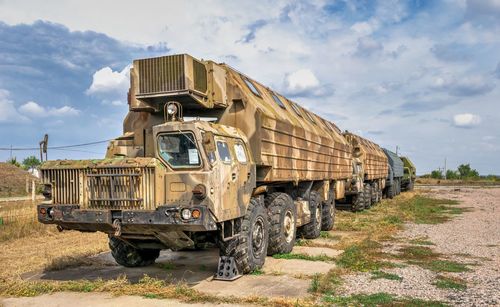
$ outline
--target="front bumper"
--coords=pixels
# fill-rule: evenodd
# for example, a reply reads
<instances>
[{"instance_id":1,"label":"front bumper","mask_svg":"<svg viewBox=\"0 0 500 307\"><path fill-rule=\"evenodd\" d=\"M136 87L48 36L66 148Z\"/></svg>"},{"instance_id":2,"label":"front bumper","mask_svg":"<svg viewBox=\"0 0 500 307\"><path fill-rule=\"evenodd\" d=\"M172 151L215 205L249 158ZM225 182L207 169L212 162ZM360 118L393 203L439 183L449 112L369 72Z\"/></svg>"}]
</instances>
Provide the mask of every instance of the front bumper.
<instances>
[{"instance_id":1,"label":"front bumper","mask_svg":"<svg viewBox=\"0 0 500 307\"><path fill-rule=\"evenodd\" d=\"M105 209L82 209L77 205L63 205L39 204L37 208L39 222L46 224L55 224L59 226L63 229L85 231L100 231L108 233L114 233L113 221L118 220L121 225L121 232L129 234L138 234L143 235L152 234L162 231L212 231L217 230L216 222L209 210L205 207L194 207L189 209L198 209L201 213L200 217L196 219L183 220L180 216L181 207L163 206L159 207L155 210Z\"/></svg>"}]
</instances>

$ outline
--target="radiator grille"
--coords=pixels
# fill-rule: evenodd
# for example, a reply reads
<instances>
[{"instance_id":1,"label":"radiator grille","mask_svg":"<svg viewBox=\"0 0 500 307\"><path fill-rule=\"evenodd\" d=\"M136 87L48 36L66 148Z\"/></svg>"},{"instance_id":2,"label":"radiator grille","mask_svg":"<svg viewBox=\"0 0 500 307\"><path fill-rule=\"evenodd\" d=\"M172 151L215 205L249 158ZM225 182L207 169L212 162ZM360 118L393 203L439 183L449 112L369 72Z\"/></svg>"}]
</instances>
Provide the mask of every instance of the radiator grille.
<instances>
[{"instance_id":1,"label":"radiator grille","mask_svg":"<svg viewBox=\"0 0 500 307\"><path fill-rule=\"evenodd\" d=\"M139 75L139 94L152 94L184 90L186 89L186 83L184 61L184 55L172 55L174 56L169 56L145 59L138 61Z\"/></svg>"},{"instance_id":2,"label":"radiator grille","mask_svg":"<svg viewBox=\"0 0 500 307\"><path fill-rule=\"evenodd\" d=\"M54 204L79 204L82 208L97 209L146 209L151 210L155 208L155 179L154 168L115 168L77 169L48 169L42 170L42 174L43 182L52 184L52 196Z\"/></svg>"}]
</instances>

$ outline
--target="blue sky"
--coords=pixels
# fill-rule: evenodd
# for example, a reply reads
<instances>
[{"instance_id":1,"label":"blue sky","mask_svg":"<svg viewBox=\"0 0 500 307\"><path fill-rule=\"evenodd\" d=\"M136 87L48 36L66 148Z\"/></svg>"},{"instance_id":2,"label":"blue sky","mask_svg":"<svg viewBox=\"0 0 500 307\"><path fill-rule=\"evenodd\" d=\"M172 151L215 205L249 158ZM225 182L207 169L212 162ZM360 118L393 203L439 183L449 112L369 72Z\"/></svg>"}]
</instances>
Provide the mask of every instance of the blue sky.
<instances>
[{"instance_id":1,"label":"blue sky","mask_svg":"<svg viewBox=\"0 0 500 307\"><path fill-rule=\"evenodd\" d=\"M362 135L392 150L398 145L402 153L413 157L420 174L442 166L445 156L451 169L462 163L470 163L483 174L500 174L500 6L499 0L417 1L209 1L150 1L139 6L133 1L79 1L51 2L0 0L0 147L36 147L44 133L49 133L51 146L106 140L121 135L123 117L127 112L128 66L134 58L176 53L189 53L197 57L227 63L292 98L313 111L336 122L338 126ZM85 151L50 151L49 158L97 158L104 155L106 144L77 149ZM19 159L36 152L14 152ZM6 160L11 153L0 150L0 160Z\"/></svg>"}]
</instances>

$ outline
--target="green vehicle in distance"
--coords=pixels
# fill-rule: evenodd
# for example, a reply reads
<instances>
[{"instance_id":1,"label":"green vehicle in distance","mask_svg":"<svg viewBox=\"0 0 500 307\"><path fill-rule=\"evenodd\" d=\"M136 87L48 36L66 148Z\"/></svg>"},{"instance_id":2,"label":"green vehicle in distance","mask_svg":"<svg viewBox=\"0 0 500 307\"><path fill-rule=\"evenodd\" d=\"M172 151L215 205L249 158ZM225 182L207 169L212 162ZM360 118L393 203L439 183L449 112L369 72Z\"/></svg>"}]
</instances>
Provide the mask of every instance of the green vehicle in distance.
<instances>
[{"instance_id":1,"label":"green vehicle in distance","mask_svg":"<svg viewBox=\"0 0 500 307\"><path fill-rule=\"evenodd\" d=\"M401 184L401 187L402 191L406 191L413 190L415 181L416 179L416 168L415 166L408 157L400 157L404 164L404 172Z\"/></svg>"}]
</instances>

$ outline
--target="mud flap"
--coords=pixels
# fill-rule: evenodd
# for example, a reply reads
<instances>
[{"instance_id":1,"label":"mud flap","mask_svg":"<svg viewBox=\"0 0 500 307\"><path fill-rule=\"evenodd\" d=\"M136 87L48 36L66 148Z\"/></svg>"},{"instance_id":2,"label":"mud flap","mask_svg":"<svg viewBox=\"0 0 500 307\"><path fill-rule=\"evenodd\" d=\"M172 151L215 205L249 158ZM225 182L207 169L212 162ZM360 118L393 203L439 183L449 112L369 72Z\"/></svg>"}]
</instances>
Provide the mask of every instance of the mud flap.
<instances>
[{"instance_id":1,"label":"mud flap","mask_svg":"<svg viewBox=\"0 0 500 307\"><path fill-rule=\"evenodd\" d=\"M217 272L213 279L215 280L230 281L236 280L242 276L239 272L237 267L236 264L234 257L223 256L219 256L219 263Z\"/></svg>"}]
</instances>

